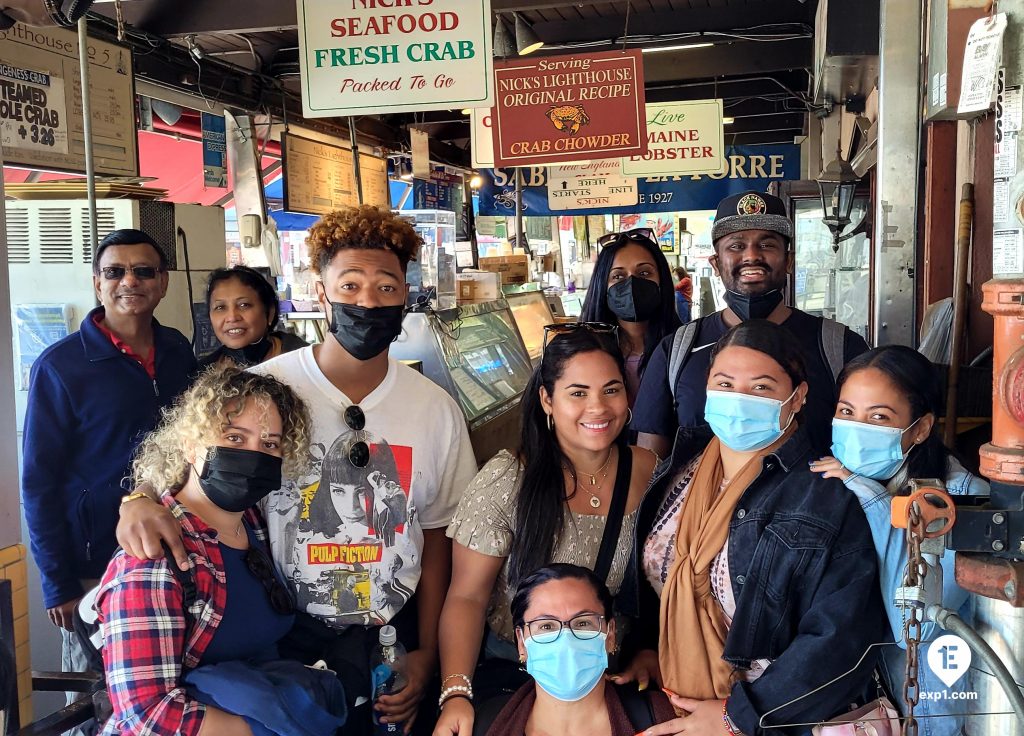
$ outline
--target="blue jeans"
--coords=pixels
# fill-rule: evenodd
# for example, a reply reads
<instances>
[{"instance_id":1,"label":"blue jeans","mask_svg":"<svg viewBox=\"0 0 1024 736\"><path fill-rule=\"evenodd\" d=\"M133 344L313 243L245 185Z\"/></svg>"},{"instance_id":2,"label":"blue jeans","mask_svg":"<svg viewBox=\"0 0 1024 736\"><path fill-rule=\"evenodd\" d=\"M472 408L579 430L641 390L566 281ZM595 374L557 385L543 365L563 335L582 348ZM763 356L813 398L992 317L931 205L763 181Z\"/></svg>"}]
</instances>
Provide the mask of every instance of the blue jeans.
<instances>
[{"instance_id":1,"label":"blue jeans","mask_svg":"<svg viewBox=\"0 0 1024 736\"><path fill-rule=\"evenodd\" d=\"M675 304L677 313L681 322L685 324L691 321L691 302L678 292L675 292Z\"/></svg>"}]
</instances>

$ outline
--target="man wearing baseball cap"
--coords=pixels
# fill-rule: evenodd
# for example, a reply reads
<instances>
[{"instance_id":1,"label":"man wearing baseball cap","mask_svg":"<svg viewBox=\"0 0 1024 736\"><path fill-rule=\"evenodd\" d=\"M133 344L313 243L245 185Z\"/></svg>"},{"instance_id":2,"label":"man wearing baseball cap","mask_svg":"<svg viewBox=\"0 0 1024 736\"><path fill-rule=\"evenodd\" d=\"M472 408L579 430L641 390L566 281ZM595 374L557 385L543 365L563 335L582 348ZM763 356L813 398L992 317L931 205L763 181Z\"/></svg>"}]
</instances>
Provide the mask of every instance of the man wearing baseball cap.
<instances>
[{"instance_id":1,"label":"man wearing baseball cap","mask_svg":"<svg viewBox=\"0 0 1024 736\"><path fill-rule=\"evenodd\" d=\"M831 422L837 398L835 380L843 364L868 349L864 339L841 324L802 312L783 303L786 280L793 267L793 226L782 200L766 193L746 191L720 201L711 233L715 252L708 261L725 286L725 309L684 325L662 341L646 367L634 409L632 428L640 434L638 443L666 458L678 429L704 426L705 391L711 348L730 328L747 319L767 319L787 328L801 347L807 371L809 388L804 422L815 448L826 451L831 441Z\"/></svg>"}]
</instances>

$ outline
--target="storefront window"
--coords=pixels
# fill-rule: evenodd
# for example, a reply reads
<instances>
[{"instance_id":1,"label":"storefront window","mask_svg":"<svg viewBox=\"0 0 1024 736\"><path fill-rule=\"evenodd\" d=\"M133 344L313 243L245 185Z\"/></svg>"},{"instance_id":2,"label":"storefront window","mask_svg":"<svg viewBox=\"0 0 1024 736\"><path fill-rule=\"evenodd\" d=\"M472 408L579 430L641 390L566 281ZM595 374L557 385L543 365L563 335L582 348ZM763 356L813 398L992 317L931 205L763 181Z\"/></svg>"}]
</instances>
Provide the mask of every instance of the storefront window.
<instances>
[{"instance_id":1,"label":"storefront window","mask_svg":"<svg viewBox=\"0 0 1024 736\"><path fill-rule=\"evenodd\" d=\"M794 216L796 228L795 246L794 303L796 307L808 313L837 320L868 339L870 279L870 238L863 233L840 243L838 253L833 251L833 236L823 222L820 199L796 199ZM858 196L854 202L851 222L858 223L865 216L869 201L867 196Z\"/></svg>"}]
</instances>

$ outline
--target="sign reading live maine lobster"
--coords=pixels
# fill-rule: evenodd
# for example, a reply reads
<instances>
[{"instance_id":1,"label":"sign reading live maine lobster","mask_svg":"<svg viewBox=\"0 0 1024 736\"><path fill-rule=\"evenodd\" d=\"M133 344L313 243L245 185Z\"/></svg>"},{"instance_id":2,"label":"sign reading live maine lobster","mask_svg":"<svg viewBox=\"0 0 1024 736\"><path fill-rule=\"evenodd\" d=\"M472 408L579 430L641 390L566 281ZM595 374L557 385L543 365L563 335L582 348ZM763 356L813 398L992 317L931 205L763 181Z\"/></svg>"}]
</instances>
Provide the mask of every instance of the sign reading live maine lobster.
<instances>
[{"instance_id":1,"label":"sign reading live maine lobster","mask_svg":"<svg viewBox=\"0 0 1024 736\"><path fill-rule=\"evenodd\" d=\"M639 50L537 58L518 58L495 62L495 107L493 115L494 154L496 167L539 165L641 155L647 152L647 141L642 57Z\"/></svg>"},{"instance_id":2,"label":"sign reading live maine lobster","mask_svg":"<svg viewBox=\"0 0 1024 736\"><path fill-rule=\"evenodd\" d=\"M494 103L492 66L490 0L296 0L299 32L301 88L304 117L312 118L381 113L488 107Z\"/></svg>"}]
</instances>

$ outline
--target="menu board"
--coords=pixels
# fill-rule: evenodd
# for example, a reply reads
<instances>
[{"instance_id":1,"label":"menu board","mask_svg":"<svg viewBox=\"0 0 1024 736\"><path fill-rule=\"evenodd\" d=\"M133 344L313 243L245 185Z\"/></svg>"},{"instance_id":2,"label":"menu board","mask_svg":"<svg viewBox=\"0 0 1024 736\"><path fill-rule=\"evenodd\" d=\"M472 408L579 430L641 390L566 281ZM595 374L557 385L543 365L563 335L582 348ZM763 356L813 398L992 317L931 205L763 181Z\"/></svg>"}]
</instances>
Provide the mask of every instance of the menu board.
<instances>
[{"instance_id":1,"label":"menu board","mask_svg":"<svg viewBox=\"0 0 1024 736\"><path fill-rule=\"evenodd\" d=\"M346 206L358 206L358 197L353 166L353 155L350 149L304 138L285 133L282 137L284 179L284 210L295 212L322 215Z\"/></svg>"},{"instance_id":2,"label":"menu board","mask_svg":"<svg viewBox=\"0 0 1024 736\"><path fill-rule=\"evenodd\" d=\"M5 164L80 172L85 170L84 132L77 34L61 28L28 26L19 23L0 33L0 139ZM98 174L137 176L139 172L134 103L132 57L129 48L89 38L89 83L95 168Z\"/></svg>"},{"instance_id":3,"label":"menu board","mask_svg":"<svg viewBox=\"0 0 1024 736\"><path fill-rule=\"evenodd\" d=\"M389 192L389 184L387 170L387 160L367 154L360 153L360 178L362 185L363 203L390 209Z\"/></svg>"}]
</instances>

